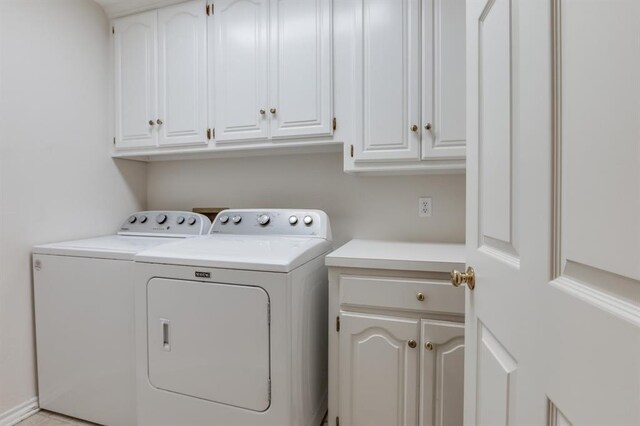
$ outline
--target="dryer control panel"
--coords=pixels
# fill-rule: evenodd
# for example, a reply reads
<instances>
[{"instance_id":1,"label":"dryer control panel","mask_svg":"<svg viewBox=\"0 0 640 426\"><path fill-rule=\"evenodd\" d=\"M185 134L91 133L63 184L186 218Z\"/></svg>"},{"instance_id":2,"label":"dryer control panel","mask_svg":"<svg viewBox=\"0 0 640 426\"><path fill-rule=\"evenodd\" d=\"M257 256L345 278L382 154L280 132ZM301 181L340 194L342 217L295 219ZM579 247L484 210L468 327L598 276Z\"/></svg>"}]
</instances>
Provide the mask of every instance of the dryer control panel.
<instances>
[{"instance_id":1,"label":"dryer control panel","mask_svg":"<svg viewBox=\"0 0 640 426\"><path fill-rule=\"evenodd\" d=\"M186 211L143 211L132 214L128 217L122 225L118 233L119 235L158 236L189 236L205 234L209 230L211 223L209 219L203 215Z\"/></svg>"},{"instance_id":2,"label":"dryer control panel","mask_svg":"<svg viewBox=\"0 0 640 426\"><path fill-rule=\"evenodd\" d=\"M269 209L234 209L221 211L217 216L210 230L209 234L219 234L289 236L312 236L332 240L331 231L328 217L325 212L317 210Z\"/></svg>"}]
</instances>

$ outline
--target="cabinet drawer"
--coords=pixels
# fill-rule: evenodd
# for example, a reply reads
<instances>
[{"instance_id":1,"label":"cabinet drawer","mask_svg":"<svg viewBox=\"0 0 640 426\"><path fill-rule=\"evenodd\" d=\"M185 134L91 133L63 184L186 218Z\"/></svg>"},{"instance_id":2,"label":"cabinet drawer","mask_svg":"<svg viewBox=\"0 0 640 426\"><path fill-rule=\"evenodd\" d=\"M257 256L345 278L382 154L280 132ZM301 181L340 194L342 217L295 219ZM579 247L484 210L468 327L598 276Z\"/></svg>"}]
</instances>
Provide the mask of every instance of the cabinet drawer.
<instances>
[{"instance_id":1,"label":"cabinet drawer","mask_svg":"<svg viewBox=\"0 0 640 426\"><path fill-rule=\"evenodd\" d=\"M385 278L354 276L341 276L340 281L340 304L414 311L428 311L463 314L465 302L464 290L452 286L449 281L437 280L420 280L396 278Z\"/></svg>"}]
</instances>

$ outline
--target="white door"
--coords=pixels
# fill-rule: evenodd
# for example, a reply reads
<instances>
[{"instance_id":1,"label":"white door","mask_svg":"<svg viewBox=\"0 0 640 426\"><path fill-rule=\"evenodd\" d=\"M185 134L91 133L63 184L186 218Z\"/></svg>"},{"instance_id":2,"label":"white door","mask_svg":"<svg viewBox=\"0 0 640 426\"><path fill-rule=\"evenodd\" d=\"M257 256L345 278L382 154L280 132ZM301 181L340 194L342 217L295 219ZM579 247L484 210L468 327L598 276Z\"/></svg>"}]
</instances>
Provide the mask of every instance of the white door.
<instances>
[{"instance_id":1,"label":"white door","mask_svg":"<svg viewBox=\"0 0 640 426\"><path fill-rule=\"evenodd\" d=\"M466 141L466 92L465 80L466 76L465 39L465 0L423 0L422 57L422 155L422 159L447 158L464 158Z\"/></svg>"},{"instance_id":2,"label":"white door","mask_svg":"<svg viewBox=\"0 0 640 426\"><path fill-rule=\"evenodd\" d=\"M156 123L159 133L159 144L164 146L171 145L206 144L207 120L207 56L206 41L207 19L205 0L197 0L158 10L158 88L158 115Z\"/></svg>"},{"instance_id":3,"label":"white door","mask_svg":"<svg viewBox=\"0 0 640 426\"><path fill-rule=\"evenodd\" d=\"M463 422L464 368L464 324L458 323L434 320L421 320L421 352L420 411L420 426L461 426Z\"/></svg>"},{"instance_id":4,"label":"white door","mask_svg":"<svg viewBox=\"0 0 640 426\"><path fill-rule=\"evenodd\" d=\"M342 312L340 316L341 322L339 341L340 352L339 379L340 396L339 409L340 423L349 426L366 426L413 425L417 424L418 364L418 354L420 350L417 346L419 320L364 314L355 314Z\"/></svg>"},{"instance_id":5,"label":"white door","mask_svg":"<svg viewBox=\"0 0 640 426\"><path fill-rule=\"evenodd\" d=\"M220 284L158 278L152 278L147 286L148 378L153 386L167 391L256 411L265 411L270 405L269 302L267 293L258 287Z\"/></svg>"},{"instance_id":6,"label":"white door","mask_svg":"<svg viewBox=\"0 0 640 426\"><path fill-rule=\"evenodd\" d=\"M467 263L476 269L476 289L467 292L465 382L465 423L486 425L527 424L568 425L640 425L640 69L640 1L557 0L536 2L527 0L471 0L467 2L468 129L467 194Z\"/></svg>"},{"instance_id":7,"label":"white door","mask_svg":"<svg viewBox=\"0 0 640 426\"><path fill-rule=\"evenodd\" d=\"M269 111L272 137L315 136L332 134L332 111L331 0L273 0L270 4L270 80Z\"/></svg>"},{"instance_id":8,"label":"white door","mask_svg":"<svg viewBox=\"0 0 640 426\"><path fill-rule=\"evenodd\" d=\"M157 134L155 130L157 115L157 65L156 61L157 19L157 13L153 11L119 19L113 21L115 68L114 72L115 84L115 108L116 148L139 148L157 145Z\"/></svg>"},{"instance_id":9,"label":"white door","mask_svg":"<svg viewBox=\"0 0 640 426\"><path fill-rule=\"evenodd\" d=\"M217 0L215 4L215 12L213 16L213 37L215 108L216 142L238 141L268 138L269 132L268 118L269 110L267 94L268 70L267 46L268 42L268 0Z\"/></svg>"},{"instance_id":10,"label":"white door","mask_svg":"<svg viewBox=\"0 0 640 426\"><path fill-rule=\"evenodd\" d=\"M420 156L421 113L420 64L420 0L353 0L355 8L354 26L355 40L354 70L356 78L354 90L356 130L354 149L354 161L418 160Z\"/></svg>"}]
</instances>

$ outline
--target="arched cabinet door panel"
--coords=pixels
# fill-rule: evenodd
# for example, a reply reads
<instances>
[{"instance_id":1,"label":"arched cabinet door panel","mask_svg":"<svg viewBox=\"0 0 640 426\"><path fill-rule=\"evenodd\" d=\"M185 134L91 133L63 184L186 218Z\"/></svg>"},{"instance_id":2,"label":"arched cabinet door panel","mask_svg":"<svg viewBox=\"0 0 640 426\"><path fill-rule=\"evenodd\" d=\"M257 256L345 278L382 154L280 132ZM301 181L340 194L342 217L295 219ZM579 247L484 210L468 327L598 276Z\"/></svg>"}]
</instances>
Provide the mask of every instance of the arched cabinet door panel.
<instances>
[{"instance_id":1,"label":"arched cabinet door panel","mask_svg":"<svg viewBox=\"0 0 640 426\"><path fill-rule=\"evenodd\" d=\"M418 320L365 314L343 313L341 313L339 378L340 376L339 416L342 424L353 426L378 425L413 425L417 424L418 340Z\"/></svg>"}]
</instances>

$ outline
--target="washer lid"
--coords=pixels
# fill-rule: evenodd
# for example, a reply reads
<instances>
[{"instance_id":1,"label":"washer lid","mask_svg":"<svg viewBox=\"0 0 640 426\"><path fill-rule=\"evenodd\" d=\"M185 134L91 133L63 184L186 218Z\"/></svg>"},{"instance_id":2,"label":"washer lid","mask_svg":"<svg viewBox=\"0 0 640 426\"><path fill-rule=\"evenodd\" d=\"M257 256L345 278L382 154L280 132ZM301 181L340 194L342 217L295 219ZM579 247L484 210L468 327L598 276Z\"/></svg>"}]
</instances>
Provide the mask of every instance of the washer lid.
<instances>
[{"instance_id":1,"label":"washer lid","mask_svg":"<svg viewBox=\"0 0 640 426\"><path fill-rule=\"evenodd\" d=\"M200 238L186 240L144 251L135 256L135 261L141 262L219 268L279 272L288 272L296 268L331 249L331 243L325 239L314 237L300 237L240 235L213 235Z\"/></svg>"},{"instance_id":2,"label":"washer lid","mask_svg":"<svg viewBox=\"0 0 640 426\"><path fill-rule=\"evenodd\" d=\"M182 239L167 237L153 237L110 235L107 236L56 243L35 246L32 251L35 254L43 254L78 257L101 258L120 260L132 260L136 253L156 247L165 244L177 241Z\"/></svg>"}]
</instances>

